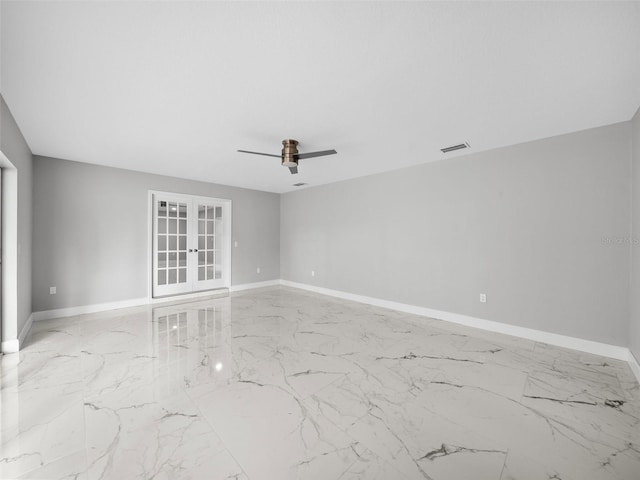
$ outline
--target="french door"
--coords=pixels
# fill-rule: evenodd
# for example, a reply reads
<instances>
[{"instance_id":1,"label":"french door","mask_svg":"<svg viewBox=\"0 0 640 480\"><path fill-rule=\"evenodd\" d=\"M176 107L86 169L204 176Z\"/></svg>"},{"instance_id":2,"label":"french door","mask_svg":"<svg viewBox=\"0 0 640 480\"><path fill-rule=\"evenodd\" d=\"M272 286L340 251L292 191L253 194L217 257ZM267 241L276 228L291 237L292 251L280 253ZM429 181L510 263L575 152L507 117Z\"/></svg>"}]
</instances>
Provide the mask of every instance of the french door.
<instances>
[{"instance_id":1,"label":"french door","mask_svg":"<svg viewBox=\"0 0 640 480\"><path fill-rule=\"evenodd\" d=\"M153 297L187 293L224 287L230 285L230 214L231 202L228 200L163 193L152 194L153 214Z\"/></svg>"}]
</instances>

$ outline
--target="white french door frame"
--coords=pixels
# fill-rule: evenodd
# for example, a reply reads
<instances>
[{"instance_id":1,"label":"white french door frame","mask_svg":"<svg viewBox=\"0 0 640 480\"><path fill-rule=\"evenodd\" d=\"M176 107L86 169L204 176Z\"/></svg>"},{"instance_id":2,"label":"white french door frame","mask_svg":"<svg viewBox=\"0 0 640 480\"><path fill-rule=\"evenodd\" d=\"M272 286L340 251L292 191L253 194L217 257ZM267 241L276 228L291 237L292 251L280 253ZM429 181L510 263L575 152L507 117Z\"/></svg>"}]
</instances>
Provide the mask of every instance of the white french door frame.
<instances>
[{"instance_id":1,"label":"white french door frame","mask_svg":"<svg viewBox=\"0 0 640 480\"><path fill-rule=\"evenodd\" d=\"M148 227L147 244L147 296L150 304L164 302L171 298L166 296L158 297L154 297L154 233L154 197L159 196L180 197L189 199L193 202L213 202L222 205L224 209L223 220L223 224L227 233L224 235L223 252L223 272L226 271L226 275L224 279L223 285L216 288L230 288L232 281L231 263L232 253L231 247L232 241L232 201L229 199L225 199L173 192L153 190L148 190L148 199L147 226ZM196 291L192 293L188 293L176 294L174 297L184 299L210 295L213 290Z\"/></svg>"}]
</instances>

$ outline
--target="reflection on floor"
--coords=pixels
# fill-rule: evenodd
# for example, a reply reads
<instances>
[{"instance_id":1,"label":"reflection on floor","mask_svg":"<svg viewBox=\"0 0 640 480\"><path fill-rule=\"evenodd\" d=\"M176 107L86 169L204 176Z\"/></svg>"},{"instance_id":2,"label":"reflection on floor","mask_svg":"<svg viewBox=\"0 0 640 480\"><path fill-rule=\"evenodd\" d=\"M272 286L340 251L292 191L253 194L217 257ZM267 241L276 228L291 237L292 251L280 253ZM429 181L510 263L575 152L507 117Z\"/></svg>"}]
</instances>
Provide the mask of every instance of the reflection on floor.
<instances>
[{"instance_id":1,"label":"reflection on floor","mask_svg":"<svg viewBox=\"0 0 640 480\"><path fill-rule=\"evenodd\" d=\"M143 307L36 323L28 346L20 353L2 357L0 478L141 479L336 479L529 480L552 479L572 480L640 479L640 390L626 363L282 287L276 287L155 309Z\"/></svg>"}]
</instances>

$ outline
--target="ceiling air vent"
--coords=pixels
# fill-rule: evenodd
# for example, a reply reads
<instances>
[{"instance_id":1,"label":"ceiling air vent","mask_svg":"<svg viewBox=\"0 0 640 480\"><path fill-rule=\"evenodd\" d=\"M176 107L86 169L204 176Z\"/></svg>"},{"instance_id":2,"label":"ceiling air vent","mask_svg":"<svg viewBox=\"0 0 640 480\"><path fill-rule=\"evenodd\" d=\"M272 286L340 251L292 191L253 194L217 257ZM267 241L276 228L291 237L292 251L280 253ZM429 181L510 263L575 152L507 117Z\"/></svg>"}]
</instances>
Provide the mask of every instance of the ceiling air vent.
<instances>
[{"instance_id":1,"label":"ceiling air vent","mask_svg":"<svg viewBox=\"0 0 640 480\"><path fill-rule=\"evenodd\" d=\"M463 149L470 148L470 147L469 143L465 142L465 143L460 144L447 147L441 149L442 153L447 153L458 150Z\"/></svg>"},{"instance_id":2,"label":"ceiling air vent","mask_svg":"<svg viewBox=\"0 0 640 480\"><path fill-rule=\"evenodd\" d=\"M306 185L307 185L307 183L296 183L292 185L296 187L300 187Z\"/></svg>"}]
</instances>

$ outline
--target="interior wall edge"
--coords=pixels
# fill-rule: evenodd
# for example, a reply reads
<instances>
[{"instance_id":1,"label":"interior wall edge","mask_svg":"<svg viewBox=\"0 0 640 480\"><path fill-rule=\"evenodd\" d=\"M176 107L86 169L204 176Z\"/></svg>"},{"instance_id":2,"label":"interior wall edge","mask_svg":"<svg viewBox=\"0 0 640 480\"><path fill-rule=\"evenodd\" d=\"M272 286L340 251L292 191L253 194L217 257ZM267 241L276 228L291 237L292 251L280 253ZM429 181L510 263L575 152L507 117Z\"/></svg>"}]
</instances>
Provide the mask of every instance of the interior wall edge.
<instances>
[{"instance_id":1,"label":"interior wall edge","mask_svg":"<svg viewBox=\"0 0 640 480\"><path fill-rule=\"evenodd\" d=\"M19 335L24 329L32 312L31 300L33 279L32 273L33 205L33 155L9 107L0 92L0 167L8 167L3 174L2 210L4 214L2 219L3 233L3 276L2 289L5 296L3 300L2 343L8 342L8 349L12 341L19 342Z\"/></svg>"}]
</instances>

